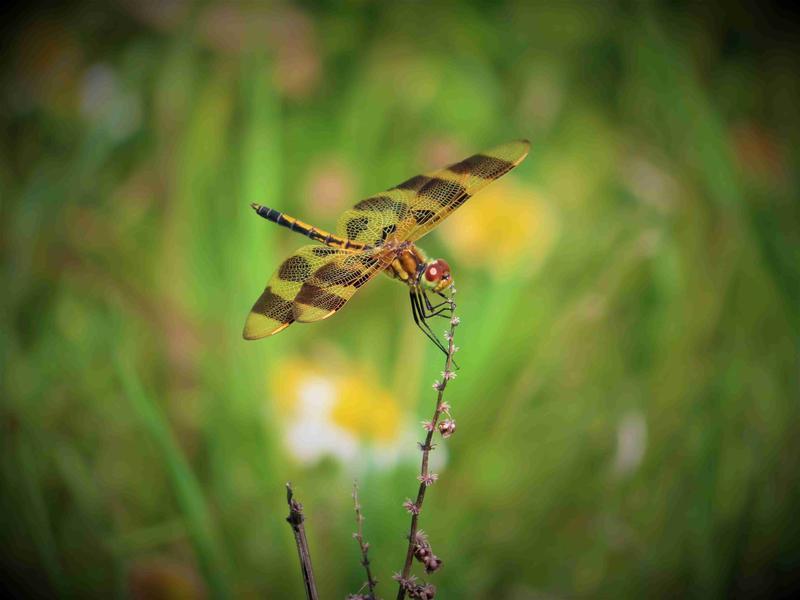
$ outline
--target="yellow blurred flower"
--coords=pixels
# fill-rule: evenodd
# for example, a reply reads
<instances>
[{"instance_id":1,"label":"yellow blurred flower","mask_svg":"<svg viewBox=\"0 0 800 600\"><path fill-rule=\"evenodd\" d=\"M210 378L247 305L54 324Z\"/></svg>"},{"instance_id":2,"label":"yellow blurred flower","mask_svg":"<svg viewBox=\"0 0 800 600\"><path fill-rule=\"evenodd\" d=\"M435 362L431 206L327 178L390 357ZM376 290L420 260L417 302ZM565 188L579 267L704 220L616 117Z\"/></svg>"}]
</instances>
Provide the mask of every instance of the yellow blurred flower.
<instances>
[{"instance_id":1,"label":"yellow blurred flower","mask_svg":"<svg viewBox=\"0 0 800 600\"><path fill-rule=\"evenodd\" d=\"M372 446L385 458L396 458L401 450L399 446L403 427L402 411L395 398L380 386L375 376L367 370L353 365L346 368L322 367L297 358L288 360L279 365L268 385L278 414L284 422L285 441L289 451L302 461L310 462L329 454L347 462L354 459L365 446Z\"/></svg>"},{"instance_id":2,"label":"yellow blurred flower","mask_svg":"<svg viewBox=\"0 0 800 600\"><path fill-rule=\"evenodd\" d=\"M400 411L397 404L390 394L383 390L375 387L374 382L352 375L341 378L338 384L338 401L335 405L331 415L334 422L342 428L366 439L373 440L378 443L387 443L396 439L399 433L400 417Z\"/></svg>"},{"instance_id":3,"label":"yellow blurred flower","mask_svg":"<svg viewBox=\"0 0 800 600\"><path fill-rule=\"evenodd\" d=\"M460 262L490 268L497 274L503 276L522 269L530 271L538 266L546 256L555 240L558 231L557 220L548 206L534 189L508 181L499 181L488 187L451 216L440 228L443 239Z\"/></svg>"}]
</instances>

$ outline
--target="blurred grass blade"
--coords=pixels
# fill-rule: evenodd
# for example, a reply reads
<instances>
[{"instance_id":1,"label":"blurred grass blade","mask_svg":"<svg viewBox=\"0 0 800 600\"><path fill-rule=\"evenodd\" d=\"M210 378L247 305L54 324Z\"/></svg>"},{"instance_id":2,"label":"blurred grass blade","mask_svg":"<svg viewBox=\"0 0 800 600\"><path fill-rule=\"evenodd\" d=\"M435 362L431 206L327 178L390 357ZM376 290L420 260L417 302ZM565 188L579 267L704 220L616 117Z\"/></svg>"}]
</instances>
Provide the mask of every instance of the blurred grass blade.
<instances>
[{"instance_id":1,"label":"blurred grass blade","mask_svg":"<svg viewBox=\"0 0 800 600\"><path fill-rule=\"evenodd\" d=\"M222 549L218 537L215 533L211 517L200 487L175 439L167 421L157 404L145 393L137 376L121 358L117 357L116 367L124 392L148 433L158 446L169 473L179 506L184 514L192 544L198 561L214 597L228 597L230 588L226 577L227 569L224 562Z\"/></svg>"},{"instance_id":2,"label":"blurred grass blade","mask_svg":"<svg viewBox=\"0 0 800 600\"><path fill-rule=\"evenodd\" d=\"M29 533L41 558L43 566L55 589L62 595L67 595L67 580L59 558L59 553L48 513L47 503L43 494L42 483L39 477L39 469L29 441L23 440L19 444L18 453L20 465L19 471L25 490L25 496L28 502L25 513Z\"/></svg>"},{"instance_id":3,"label":"blurred grass blade","mask_svg":"<svg viewBox=\"0 0 800 600\"><path fill-rule=\"evenodd\" d=\"M653 98L661 103L661 111L667 122L675 126L674 135L683 142L677 149L696 162L696 173L703 183L717 207L736 212L744 209L744 201L723 121L718 111L714 108L692 73L692 64L665 35L652 15L646 14L643 20L643 27L637 30L637 59L641 67L640 74L654 92Z\"/></svg>"}]
</instances>

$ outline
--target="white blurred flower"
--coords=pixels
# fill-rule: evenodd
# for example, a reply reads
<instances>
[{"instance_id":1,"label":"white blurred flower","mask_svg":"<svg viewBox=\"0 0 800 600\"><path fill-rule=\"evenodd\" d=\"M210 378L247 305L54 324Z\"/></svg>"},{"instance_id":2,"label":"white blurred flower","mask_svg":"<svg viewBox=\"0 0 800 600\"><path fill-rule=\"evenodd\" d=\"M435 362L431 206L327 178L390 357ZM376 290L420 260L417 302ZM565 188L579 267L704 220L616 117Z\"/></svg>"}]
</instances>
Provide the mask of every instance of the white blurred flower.
<instances>
[{"instance_id":1,"label":"white blurred flower","mask_svg":"<svg viewBox=\"0 0 800 600\"><path fill-rule=\"evenodd\" d=\"M669 172L661 167L655 162L643 157L641 153L637 153L623 160L620 166L620 178L635 197L645 204L663 213L668 213L674 210L680 196L679 184Z\"/></svg>"},{"instance_id":2,"label":"white blurred flower","mask_svg":"<svg viewBox=\"0 0 800 600\"><path fill-rule=\"evenodd\" d=\"M314 462L327 454L345 461L352 460L357 453L358 445L356 437L350 432L332 422L331 415L337 394L334 382L323 377L311 377L300 382L296 391L297 399L294 416L285 433L285 442L292 454L302 462Z\"/></svg>"},{"instance_id":3,"label":"white blurred flower","mask_svg":"<svg viewBox=\"0 0 800 600\"><path fill-rule=\"evenodd\" d=\"M108 132L113 139L123 139L136 130L141 124L141 109L138 99L133 93L127 92L123 89L114 70L108 64L98 63L88 68L84 74L80 97L80 105L83 116Z\"/></svg>"},{"instance_id":4,"label":"white blurred flower","mask_svg":"<svg viewBox=\"0 0 800 600\"><path fill-rule=\"evenodd\" d=\"M284 440L288 451L301 462L314 462L325 456L331 456L349 464L368 455L372 463L381 466L389 466L395 463L405 454L416 457L412 441L407 438L407 431L400 408L394 397L379 386L377 382L369 373L354 367L346 369L320 369L300 360L289 360L279 367L281 377L270 380L271 393L277 404L278 413L285 419Z\"/></svg>"},{"instance_id":5,"label":"white blurred flower","mask_svg":"<svg viewBox=\"0 0 800 600\"><path fill-rule=\"evenodd\" d=\"M614 472L619 475L626 475L636 470L640 465L645 453L647 442L647 425L643 413L636 411L624 415L617 427L617 446L613 464Z\"/></svg>"}]
</instances>

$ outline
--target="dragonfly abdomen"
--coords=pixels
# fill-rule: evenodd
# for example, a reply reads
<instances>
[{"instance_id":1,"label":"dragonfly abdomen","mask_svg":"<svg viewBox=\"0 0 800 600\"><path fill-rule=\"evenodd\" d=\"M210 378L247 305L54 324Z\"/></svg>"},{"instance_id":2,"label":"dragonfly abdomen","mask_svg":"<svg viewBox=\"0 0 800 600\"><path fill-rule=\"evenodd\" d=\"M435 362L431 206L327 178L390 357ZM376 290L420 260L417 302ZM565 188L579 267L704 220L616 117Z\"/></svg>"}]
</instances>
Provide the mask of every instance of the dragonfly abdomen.
<instances>
[{"instance_id":1,"label":"dragonfly abdomen","mask_svg":"<svg viewBox=\"0 0 800 600\"><path fill-rule=\"evenodd\" d=\"M310 225L275 209L254 203L250 205L256 212L260 216L279 225L306 236L314 240L331 247L337 248L357 250L364 249L366 245L360 242L356 242Z\"/></svg>"}]
</instances>

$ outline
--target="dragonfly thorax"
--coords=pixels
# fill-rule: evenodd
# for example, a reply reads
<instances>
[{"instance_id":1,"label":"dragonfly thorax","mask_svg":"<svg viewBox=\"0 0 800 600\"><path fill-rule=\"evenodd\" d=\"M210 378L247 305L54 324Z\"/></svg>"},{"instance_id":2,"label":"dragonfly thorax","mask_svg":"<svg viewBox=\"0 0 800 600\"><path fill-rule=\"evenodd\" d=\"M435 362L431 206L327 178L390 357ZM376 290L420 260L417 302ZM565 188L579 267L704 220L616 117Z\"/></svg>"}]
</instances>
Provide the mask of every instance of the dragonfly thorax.
<instances>
[{"instance_id":1,"label":"dragonfly thorax","mask_svg":"<svg viewBox=\"0 0 800 600\"><path fill-rule=\"evenodd\" d=\"M399 248L395 249L396 255L386 273L390 276L399 280L411 287L421 287L436 292L442 291L452 284L452 277L448 263L442 259L429 260L421 250L414 245L406 242Z\"/></svg>"}]
</instances>

